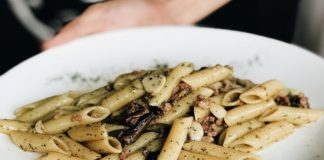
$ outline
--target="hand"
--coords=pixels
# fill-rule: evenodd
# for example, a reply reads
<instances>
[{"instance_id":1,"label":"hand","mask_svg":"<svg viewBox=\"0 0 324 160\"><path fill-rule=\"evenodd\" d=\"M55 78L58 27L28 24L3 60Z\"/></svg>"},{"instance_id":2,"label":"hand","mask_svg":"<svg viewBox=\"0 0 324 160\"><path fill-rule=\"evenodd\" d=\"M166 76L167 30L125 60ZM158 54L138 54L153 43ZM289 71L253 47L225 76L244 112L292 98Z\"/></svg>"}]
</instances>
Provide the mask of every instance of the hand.
<instances>
[{"instance_id":1,"label":"hand","mask_svg":"<svg viewBox=\"0 0 324 160\"><path fill-rule=\"evenodd\" d=\"M114 0L109 2L100 3L90 6L83 14L68 24L52 39L43 44L43 48L46 49L51 47L56 46L82 36L104 31L106 31L123 28L129 27L149 25L170 24L175 24L172 18L165 15L165 13L154 4L150 1L142 0Z\"/></svg>"},{"instance_id":2,"label":"hand","mask_svg":"<svg viewBox=\"0 0 324 160\"><path fill-rule=\"evenodd\" d=\"M43 49L47 49L67 42L80 37L94 33L106 31L137 26L159 25L166 24L192 24L206 16L213 11L231 0L213 0L209 1L191 0L112 0L110 1L96 4L91 6L80 16L65 26L54 38L49 40L43 44Z\"/></svg>"}]
</instances>

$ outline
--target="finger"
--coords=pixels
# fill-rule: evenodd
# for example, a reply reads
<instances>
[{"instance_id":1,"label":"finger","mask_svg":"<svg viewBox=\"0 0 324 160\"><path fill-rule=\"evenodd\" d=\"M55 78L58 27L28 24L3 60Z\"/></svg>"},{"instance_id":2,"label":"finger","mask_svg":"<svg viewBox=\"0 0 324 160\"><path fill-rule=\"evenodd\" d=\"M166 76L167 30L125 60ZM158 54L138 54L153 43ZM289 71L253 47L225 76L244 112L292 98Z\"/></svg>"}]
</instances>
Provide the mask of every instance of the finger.
<instances>
[{"instance_id":1,"label":"finger","mask_svg":"<svg viewBox=\"0 0 324 160\"><path fill-rule=\"evenodd\" d=\"M73 39L77 36L77 32L76 32L79 25L79 22L76 20L73 21L65 26L56 36L49 40L48 40L42 44L42 48L43 50L51 48L67 42L72 40Z\"/></svg>"},{"instance_id":2,"label":"finger","mask_svg":"<svg viewBox=\"0 0 324 160\"><path fill-rule=\"evenodd\" d=\"M43 49L47 49L66 43L83 36L89 35L94 33L101 32L105 29L104 28L101 22L95 21L86 21L84 22L80 20L78 20L73 22L72 22L62 29L62 31L52 39L44 43L42 47Z\"/></svg>"}]
</instances>

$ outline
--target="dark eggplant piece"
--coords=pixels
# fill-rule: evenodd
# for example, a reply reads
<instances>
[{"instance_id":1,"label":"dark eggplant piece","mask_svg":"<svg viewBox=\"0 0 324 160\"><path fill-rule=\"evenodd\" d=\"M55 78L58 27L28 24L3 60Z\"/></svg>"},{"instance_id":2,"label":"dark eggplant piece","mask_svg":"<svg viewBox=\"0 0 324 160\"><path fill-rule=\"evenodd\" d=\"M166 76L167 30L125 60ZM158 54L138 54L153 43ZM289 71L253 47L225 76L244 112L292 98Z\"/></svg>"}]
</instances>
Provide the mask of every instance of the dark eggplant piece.
<instances>
[{"instance_id":1,"label":"dark eggplant piece","mask_svg":"<svg viewBox=\"0 0 324 160\"><path fill-rule=\"evenodd\" d=\"M147 114L140 118L140 121L136 124L138 125L129 129L124 132L121 138L122 143L124 144L128 144L132 143L138 139L141 134L146 128L150 123L156 116L155 114L151 112L152 113Z\"/></svg>"},{"instance_id":2,"label":"dark eggplant piece","mask_svg":"<svg viewBox=\"0 0 324 160\"><path fill-rule=\"evenodd\" d=\"M140 119L140 118L149 113L150 113L150 112L147 106L142 106L138 104L134 103L130 105L132 106L128 109L128 113L129 115L125 120L125 124L129 125L130 126L136 126L136 125Z\"/></svg>"}]
</instances>

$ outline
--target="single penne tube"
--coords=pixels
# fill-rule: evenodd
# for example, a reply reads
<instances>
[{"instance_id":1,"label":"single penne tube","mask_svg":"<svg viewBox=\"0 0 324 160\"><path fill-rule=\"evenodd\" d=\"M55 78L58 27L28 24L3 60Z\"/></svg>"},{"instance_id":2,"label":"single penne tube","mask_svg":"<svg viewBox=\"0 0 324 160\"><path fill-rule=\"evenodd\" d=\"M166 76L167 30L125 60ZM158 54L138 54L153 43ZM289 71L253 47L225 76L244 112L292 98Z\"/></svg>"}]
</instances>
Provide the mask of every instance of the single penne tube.
<instances>
[{"instance_id":1,"label":"single penne tube","mask_svg":"<svg viewBox=\"0 0 324 160\"><path fill-rule=\"evenodd\" d=\"M116 90L119 90L125 87L130 84L130 83L136 79L140 79L141 78L145 75L151 71L149 70L142 70L140 71L135 71L130 73L126 73L118 76L114 82L113 84L113 88Z\"/></svg>"},{"instance_id":2,"label":"single penne tube","mask_svg":"<svg viewBox=\"0 0 324 160\"><path fill-rule=\"evenodd\" d=\"M230 90L229 92L225 93L225 94L222 100L221 104L224 106L236 106L241 105L242 102L241 102L240 98L239 98L242 93L247 89L243 88L238 88L236 89Z\"/></svg>"},{"instance_id":3,"label":"single penne tube","mask_svg":"<svg viewBox=\"0 0 324 160\"><path fill-rule=\"evenodd\" d=\"M26 132L31 129L32 123L18 121L18 120L1 119L0 122L0 133L9 134L14 131L22 131Z\"/></svg>"},{"instance_id":4,"label":"single penne tube","mask_svg":"<svg viewBox=\"0 0 324 160\"><path fill-rule=\"evenodd\" d=\"M106 128L107 133L118 130L124 130L130 128L128 127L123 125L111 124L104 124L105 126L105 130Z\"/></svg>"},{"instance_id":5,"label":"single penne tube","mask_svg":"<svg viewBox=\"0 0 324 160\"><path fill-rule=\"evenodd\" d=\"M294 125L288 122L284 121L279 121L281 122L274 122L270 123L247 134L241 137L232 143L230 146L236 150L244 152L248 152L255 151L259 150L270 144L280 140L284 138L293 133L294 129Z\"/></svg>"},{"instance_id":6,"label":"single penne tube","mask_svg":"<svg viewBox=\"0 0 324 160\"><path fill-rule=\"evenodd\" d=\"M183 150L182 150L179 155L178 160L227 160L226 158L222 158L211 156L204 154L195 153Z\"/></svg>"},{"instance_id":7,"label":"single penne tube","mask_svg":"<svg viewBox=\"0 0 324 160\"><path fill-rule=\"evenodd\" d=\"M70 156L60 153L54 152L50 152L48 153L45 155L44 155L37 160L86 160L88 159L83 159L78 157Z\"/></svg>"},{"instance_id":8,"label":"single penne tube","mask_svg":"<svg viewBox=\"0 0 324 160\"><path fill-rule=\"evenodd\" d=\"M193 70L193 66L192 63L189 63L185 62L179 64L173 69L172 69L170 73L166 78L166 80L161 90L157 93L152 96L154 97L149 100L149 104L152 106L160 106L162 103L167 101L171 96L173 89L178 85L182 77L189 75Z\"/></svg>"},{"instance_id":9,"label":"single penne tube","mask_svg":"<svg viewBox=\"0 0 324 160\"><path fill-rule=\"evenodd\" d=\"M257 156L253 154L237 151L233 149L224 147L211 143L199 141L191 141L193 142L186 143L184 144L183 149L190 152L197 153L202 155L206 155L221 158L223 158L227 160L260 160L260 157Z\"/></svg>"},{"instance_id":10,"label":"single penne tube","mask_svg":"<svg viewBox=\"0 0 324 160\"><path fill-rule=\"evenodd\" d=\"M187 117L183 118L177 119L173 122L171 129L167 138L157 159L160 160L177 160L180 153L183 145L186 139L187 139L188 131L192 123L193 119L192 117Z\"/></svg>"},{"instance_id":11,"label":"single penne tube","mask_svg":"<svg viewBox=\"0 0 324 160\"><path fill-rule=\"evenodd\" d=\"M57 118L67 114L69 114L77 111L81 109L75 106L62 106L60 107L56 110L44 116L39 120L43 121L47 121L53 119L57 119Z\"/></svg>"},{"instance_id":12,"label":"single penne tube","mask_svg":"<svg viewBox=\"0 0 324 160\"><path fill-rule=\"evenodd\" d=\"M80 95L79 92L71 91L68 92L63 94L64 95L52 96L47 98L34 102L31 103L23 106L19 108L15 111L15 115L16 117L20 117L23 114L30 111L35 108L39 106L39 105L51 100L52 99L56 99L58 97L63 96L67 96L74 99L78 97Z\"/></svg>"},{"instance_id":13,"label":"single penne tube","mask_svg":"<svg viewBox=\"0 0 324 160\"><path fill-rule=\"evenodd\" d=\"M92 141L96 140L100 140L104 139L108 137L108 134L105 125L96 125L92 126L78 126L74 127L67 132L69 136L72 139L79 142Z\"/></svg>"},{"instance_id":14,"label":"single penne tube","mask_svg":"<svg viewBox=\"0 0 324 160\"><path fill-rule=\"evenodd\" d=\"M270 80L258 85L257 85L246 91L240 95L240 99L244 102L248 104L254 104L259 103L263 101L267 100L271 98L281 90L283 90L285 87L280 81L276 80Z\"/></svg>"},{"instance_id":15,"label":"single penne tube","mask_svg":"<svg viewBox=\"0 0 324 160\"><path fill-rule=\"evenodd\" d=\"M127 108L122 108L120 109L119 109L111 113L111 117L116 117L120 115L122 114L120 113L123 113L126 109Z\"/></svg>"},{"instance_id":16,"label":"single penne tube","mask_svg":"<svg viewBox=\"0 0 324 160\"><path fill-rule=\"evenodd\" d=\"M218 95L220 92L220 90L223 86L222 82L217 82L213 83L207 87L213 89L215 93L215 95Z\"/></svg>"},{"instance_id":17,"label":"single penne tube","mask_svg":"<svg viewBox=\"0 0 324 160\"><path fill-rule=\"evenodd\" d=\"M74 98L70 97L68 93L62 95L53 97L39 104L34 108L24 113L17 117L17 120L25 122L34 122L40 119L44 116L54 111L61 106L71 105L74 101Z\"/></svg>"},{"instance_id":18,"label":"single penne tube","mask_svg":"<svg viewBox=\"0 0 324 160\"><path fill-rule=\"evenodd\" d=\"M321 117L324 115L324 111L323 110L309 109L293 107L285 106L279 106L271 110L269 110L263 113L259 118L260 121L267 122L283 121L287 121L293 124L298 125L302 125L316 121Z\"/></svg>"},{"instance_id":19,"label":"single penne tube","mask_svg":"<svg viewBox=\"0 0 324 160\"><path fill-rule=\"evenodd\" d=\"M96 152L99 153L103 154L112 153L121 153L122 151L122 146L119 140L113 137L109 136L108 137L102 140L90 141L85 142L84 145L91 150Z\"/></svg>"},{"instance_id":20,"label":"single penne tube","mask_svg":"<svg viewBox=\"0 0 324 160\"><path fill-rule=\"evenodd\" d=\"M144 147L150 142L154 140L154 139L158 137L158 133L154 132L147 132L143 134L135 141L135 142L123 148L123 152L127 153L125 154L130 154L135 152Z\"/></svg>"},{"instance_id":21,"label":"single penne tube","mask_svg":"<svg viewBox=\"0 0 324 160\"><path fill-rule=\"evenodd\" d=\"M220 144L225 147L229 147L230 144L239 138L252 131L265 125L265 123L263 122L261 122L255 119L254 119L229 127L221 133L221 134L218 141L219 143Z\"/></svg>"},{"instance_id":22,"label":"single penne tube","mask_svg":"<svg viewBox=\"0 0 324 160\"><path fill-rule=\"evenodd\" d=\"M72 156L78 157L81 158L88 160L96 160L102 157L101 156L101 155L97 153L90 150L81 144L71 139L65 135L63 134L59 134L61 135L57 135L57 137L64 141L66 143L70 150Z\"/></svg>"},{"instance_id":23,"label":"single penne tube","mask_svg":"<svg viewBox=\"0 0 324 160\"><path fill-rule=\"evenodd\" d=\"M222 101L224 97L224 94L219 94L208 98L208 100L216 104L221 105L222 105Z\"/></svg>"},{"instance_id":24,"label":"single penne tube","mask_svg":"<svg viewBox=\"0 0 324 160\"><path fill-rule=\"evenodd\" d=\"M55 134L62 133L75 126L84 125L98 122L106 118L110 113L110 111L106 108L99 106L95 106L91 107L85 108L77 112L60 117L57 119L50 120L46 122L42 123L44 124L45 133L51 134Z\"/></svg>"},{"instance_id":25,"label":"single penne tube","mask_svg":"<svg viewBox=\"0 0 324 160\"><path fill-rule=\"evenodd\" d=\"M44 125L42 121L43 120L40 120L36 122L34 128L33 128L29 131L32 133L38 133L45 134L45 130Z\"/></svg>"},{"instance_id":26,"label":"single penne tube","mask_svg":"<svg viewBox=\"0 0 324 160\"><path fill-rule=\"evenodd\" d=\"M89 99L83 103L82 103L78 105L77 106L81 108L92 106L96 105L100 105L103 100L108 96L114 93L113 91L109 92L108 92L94 97L90 99Z\"/></svg>"},{"instance_id":27,"label":"single penne tube","mask_svg":"<svg viewBox=\"0 0 324 160\"><path fill-rule=\"evenodd\" d=\"M215 67L207 68L193 73L182 78L182 82L183 81L194 89L194 90L204 86L208 86L214 83L225 79L233 73L232 69L228 68L229 67L224 67L220 65L216 65Z\"/></svg>"},{"instance_id":28,"label":"single penne tube","mask_svg":"<svg viewBox=\"0 0 324 160\"><path fill-rule=\"evenodd\" d=\"M16 117L18 117L27 112L30 111L35 108L40 104L51 99L52 98L54 98L58 96L53 96L51 97L50 97L37 101L31 103L23 106L17 109L14 114L15 114Z\"/></svg>"},{"instance_id":29,"label":"single penne tube","mask_svg":"<svg viewBox=\"0 0 324 160\"><path fill-rule=\"evenodd\" d=\"M272 108L276 106L275 102L272 100L268 100L270 101L263 102L256 104L248 104L236 107L236 108L229 110L224 118L225 123L229 126L233 126L234 125L248 120L253 119L259 116L267 110Z\"/></svg>"},{"instance_id":30,"label":"single penne tube","mask_svg":"<svg viewBox=\"0 0 324 160\"><path fill-rule=\"evenodd\" d=\"M145 147L146 150L150 152L155 152L159 151L162 147L163 143L163 139L161 138L157 138L159 139L156 139L148 143Z\"/></svg>"},{"instance_id":31,"label":"single penne tube","mask_svg":"<svg viewBox=\"0 0 324 160\"><path fill-rule=\"evenodd\" d=\"M142 152L138 151L139 152L136 152L126 157L126 160L145 160L146 158L144 154Z\"/></svg>"},{"instance_id":32,"label":"single penne tube","mask_svg":"<svg viewBox=\"0 0 324 160\"><path fill-rule=\"evenodd\" d=\"M210 114L210 110L208 109L203 109L199 107L194 107L194 117L196 121L201 122L202 122L204 118Z\"/></svg>"},{"instance_id":33,"label":"single penne tube","mask_svg":"<svg viewBox=\"0 0 324 160\"><path fill-rule=\"evenodd\" d=\"M120 158L119 154L108 154L108 155L100 159L101 160L120 160L119 156Z\"/></svg>"},{"instance_id":34,"label":"single penne tube","mask_svg":"<svg viewBox=\"0 0 324 160\"><path fill-rule=\"evenodd\" d=\"M25 151L36 152L46 153L51 152L56 152L68 155L71 155L68 145L62 140L55 136L48 135L42 134L36 134L24 132L16 131L18 132L14 132L10 133L10 136L13 142L23 150Z\"/></svg>"},{"instance_id":35,"label":"single penne tube","mask_svg":"<svg viewBox=\"0 0 324 160\"><path fill-rule=\"evenodd\" d=\"M112 112L116 111L116 110L120 109L134 100L139 98L145 94L145 91L140 81L141 80L136 80L124 88L116 91L105 99L104 99L102 103L103 107L107 108L108 109Z\"/></svg>"},{"instance_id":36,"label":"single penne tube","mask_svg":"<svg viewBox=\"0 0 324 160\"><path fill-rule=\"evenodd\" d=\"M176 102L170 110L160 118L157 119L153 122L155 123L170 124L176 119L182 117L190 111L191 107L194 103L196 100L198 95L201 95L209 97L210 96L214 93L213 92L211 89L205 88L201 88L198 90L196 90L191 93L190 93L182 98Z\"/></svg>"},{"instance_id":37,"label":"single penne tube","mask_svg":"<svg viewBox=\"0 0 324 160\"><path fill-rule=\"evenodd\" d=\"M85 93L81 95L78 99L76 103L76 106L81 106L88 102L97 97L108 93L107 86L105 86L100 88L99 88L90 92Z\"/></svg>"}]
</instances>

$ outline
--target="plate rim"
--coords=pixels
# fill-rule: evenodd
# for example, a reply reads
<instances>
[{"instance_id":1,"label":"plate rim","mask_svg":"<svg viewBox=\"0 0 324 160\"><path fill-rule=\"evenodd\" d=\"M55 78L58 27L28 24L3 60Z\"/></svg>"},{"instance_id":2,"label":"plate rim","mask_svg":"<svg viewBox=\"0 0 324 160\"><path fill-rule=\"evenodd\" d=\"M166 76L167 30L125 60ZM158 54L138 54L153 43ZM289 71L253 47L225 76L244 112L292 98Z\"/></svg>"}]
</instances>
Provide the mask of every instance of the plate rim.
<instances>
[{"instance_id":1,"label":"plate rim","mask_svg":"<svg viewBox=\"0 0 324 160\"><path fill-rule=\"evenodd\" d=\"M0 80L4 79L6 76L12 73L16 70L21 66L27 63L29 63L41 57L47 56L50 55L60 54L59 50L64 50L65 48L69 48L70 46L75 45L83 41L90 41L94 39L97 39L101 37L105 37L111 35L125 34L125 33L129 34L133 32L142 32L146 30L148 31L161 30L186 30L184 29L191 30L207 30L219 32L225 32L237 34L246 36L250 36L272 41L278 43L283 44L290 47L301 50L305 53L308 52L310 57L311 56L316 59L321 60L324 64L324 58L319 55L318 54L307 49L301 46L297 46L297 45L293 43L289 43L276 39L256 34L252 33L234 30L219 28L215 28L200 26L177 25L163 25L161 26L148 26L128 28L111 31L106 31L89 35L73 40L62 45L51 48L40 52L22 61L9 69L1 75L0 76ZM67 54L69 53L65 53L63 54Z\"/></svg>"}]
</instances>

